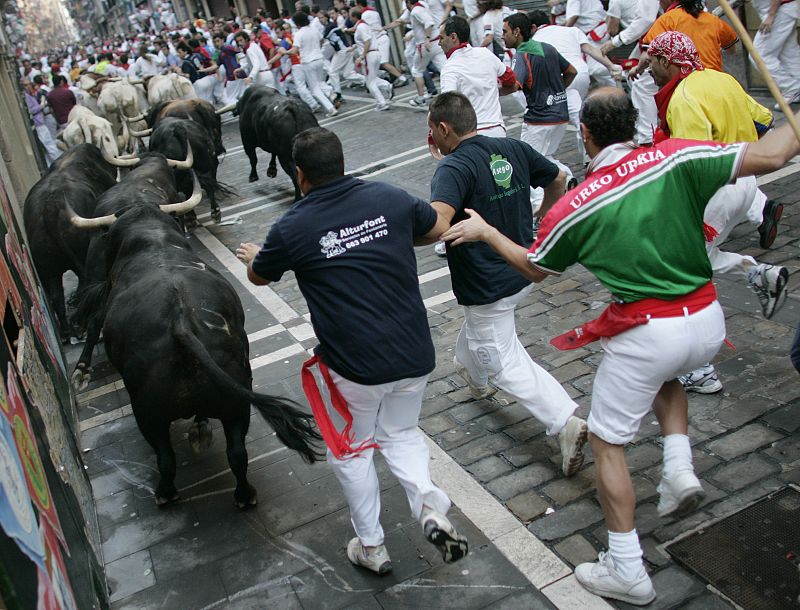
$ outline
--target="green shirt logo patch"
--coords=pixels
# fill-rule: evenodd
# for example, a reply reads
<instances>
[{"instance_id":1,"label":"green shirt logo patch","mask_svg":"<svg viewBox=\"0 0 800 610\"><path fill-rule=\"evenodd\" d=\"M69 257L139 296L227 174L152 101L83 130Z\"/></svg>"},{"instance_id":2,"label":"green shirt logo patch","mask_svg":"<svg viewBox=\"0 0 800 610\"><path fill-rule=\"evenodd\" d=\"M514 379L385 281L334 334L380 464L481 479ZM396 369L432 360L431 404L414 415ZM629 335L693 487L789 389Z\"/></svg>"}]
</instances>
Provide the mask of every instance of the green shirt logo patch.
<instances>
[{"instance_id":1,"label":"green shirt logo patch","mask_svg":"<svg viewBox=\"0 0 800 610\"><path fill-rule=\"evenodd\" d=\"M509 189L513 173L513 166L502 155L496 154L490 156L490 169L495 182L499 186L505 189Z\"/></svg>"}]
</instances>

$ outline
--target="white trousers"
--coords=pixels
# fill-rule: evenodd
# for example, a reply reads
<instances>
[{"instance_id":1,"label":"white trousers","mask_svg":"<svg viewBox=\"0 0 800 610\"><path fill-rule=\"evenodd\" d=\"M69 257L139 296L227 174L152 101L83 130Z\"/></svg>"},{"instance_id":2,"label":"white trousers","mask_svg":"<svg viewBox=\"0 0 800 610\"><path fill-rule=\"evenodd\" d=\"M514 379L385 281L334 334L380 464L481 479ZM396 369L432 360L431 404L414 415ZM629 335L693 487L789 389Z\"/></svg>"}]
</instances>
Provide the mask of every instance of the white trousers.
<instances>
[{"instance_id":1,"label":"white trousers","mask_svg":"<svg viewBox=\"0 0 800 610\"><path fill-rule=\"evenodd\" d=\"M58 147L56 141L52 135L46 124L34 126L39 140L44 148L47 165L51 165L57 158L61 156L62 152Z\"/></svg>"},{"instance_id":2,"label":"white trousers","mask_svg":"<svg viewBox=\"0 0 800 610\"><path fill-rule=\"evenodd\" d=\"M774 78L783 95L788 98L800 93L800 46L797 39L796 23L800 13L796 2L779 6L770 32L765 35L759 31L753 40L756 50L761 54L767 68ZM766 13L760 19L766 18Z\"/></svg>"},{"instance_id":3,"label":"white trousers","mask_svg":"<svg viewBox=\"0 0 800 610\"><path fill-rule=\"evenodd\" d=\"M582 101L587 96L590 84L590 77L588 72L578 72L570 85L566 90L569 116L570 123L577 128L576 134L578 151L583 161L586 154L582 136L580 130L580 112L582 108Z\"/></svg>"},{"instance_id":4,"label":"white trousers","mask_svg":"<svg viewBox=\"0 0 800 610\"><path fill-rule=\"evenodd\" d=\"M503 138L507 137L507 133L505 127L500 125L495 126L486 128L478 128L478 134L488 137Z\"/></svg>"},{"instance_id":5,"label":"white trousers","mask_svg":"<svg viewBox=\"0 0 800 610\"><path fill-rule=\"evenodd\" d=\"M598 87L617 87L618 84L611 75L606 67L591 57L587 57L586 61L589 68L589 75Z\"/></svg>"},{"instance_id":6,"label":"white trousers","mask_svg":"<svg viewBox=\"0 0 800 610\"><path fill-rule=\"evenodd\" d=\"M239 98L243 95L247 87L245 81L237 78L237 80L227 81L224 88L224 95L225 105L238 102Z\"/></svg>"},{"instance_id":7,"label":"white trousers","mask_svg":"<svg viewBox=\"0 0 800 610\"><path fill-rule=\"evenodd\" d=\"M746 279L749 268L757 264L753 257L732 252L721 251L719 247L727 239L734 227L744 222L759 224L763 221L763 210L767 197L758 187L755 176L740 178L733 184L720 188L709 201L704 213L704 222L714 228L719 235L706 245L714 276L723 274Z\"/></svg>"},{"instance_id":8,"label":"white trousers","mask_svg":"<svg viewBox=\"0 0 800 610\"><path fill-rule=\"evenodd\" d=\"M659 90L649 70L630 83L631 93L631 100L638 113L635 140L637 144L653 143L653 134L658 125L658 114L654 96Z\"/></svg>"},{"instance_id":9,"label":"white trousers","mask_svg":"<svg viewBox=\"0 0 800 610\"><path fill-rule=\"evenodd\" d=\"M215 105L227 105L226 86L227 79L226 78L224 66L220 66L218 73L214 77L214 86L212 91L212 95Z\"/></svg>"},{"instance_id":10,"label":"white trousers","mask_svg":"<svg viewBox=\"0 0 800 610\"><path fill-rule=\"evenodd\" d=\"M515 308L531 291L534 286L530 285L516 294L486 305L464 306L464 322L456 342L455 357L464 366L475 383L484 386L489 382L511 395L535 417L546 426L548 435L557 434L578 406L560 384L546 371L533 361L517 337L515 322Z\"/></svg>"},{"instance_id":11,"label":"white trousers","mask_svg":"<svg viewBox=\"0 0 800 610\"><path fill-rule=\"evenodd\" d=\"M433 63L436 68L441 71L446 61L446 57L438 42L431 42L427 50L424 45L418 45L415 49L414 59L411 72L413 77L417 78L421 78L429 63Z\"/></svg>"},{"instance_id":12,"label":"white trousers","mask_svg":"<svg viewBox=\"0 0 800 610\"><path fill-rule=\"evenodd\" d=\"M292 65L292 80L297 91L298 96L314 111L319 110L320 105L311 93L308 87L307 83L305 66L301 64Z\"/></svg>"},{"instance_id":13,"label":"white trousers","mask_svg":"<svg viewBox=\"0 0 800 610\"><path fill-rule=\"evenodd\" d=\"M332 89L337 93L341 94L341 78L359 84L364 84L365 80L363 76L356 73L354 68L353 53L346 50L341 50L336 52L331 60L329 68L329 78Z\"/></svg>"},{"instance_id":14,"label":"white trousers","mask_svg":"<svg viewBox=\"0 0 800 610\"><path fill-rule=\"evenodd\" d=\"M216 79L212 74L198 79L192 84L198 97L212 104L213 106L213 95Z\"/></svg>"},{"instance_id":15,"label":"white trousers","mask_svg":"<svg viewBox=\"0 0 800 610\"><path fill-rule=\"evenodd\" d=\"M356 446L363 441L374 439L378 444L388 466L405 490L413 516L419 520L423 505L445 515L451 506L448 496L431 482L429 468L429 451L421 434L417 428L422 399L428 376L406 379L380 385L363 385L345 379L331 369L331 377L345 400L353 418L352 429ZM357 535L365 546L375 546L384 543L384 533L379 520L381 507L379 483L373 460L373 449L367 449L355 457L339 460L328 451L327 460L342 487L351 512L351 521Z\"/></svg>"},{"instance_id":16,"label":"white trousers","mask_svg":"<svg viewBox=\"0 0 800 610\"><path fill-rule=\"evenodd\" d=\"M690 315L668 318L653 318L646 324L635 327L611 338L601 340L604 353L596 374L592 392L591 409L587 422L589 430L608 443L622 445L632 441L644 417L652 407L654 399L663 384L710 361L719 349L725 337L725 321L722 308L715 300L711 305Z\"/></svg>"},{"instance_id":17,"label":"white trousers","mask_svg":"<svg viewBox=\"0 0 800 610\"><path fill-rule=\"evenodd\" d=\"M535 125L524 123L522 127L520 139L531 146L535 150L557 165L566 175L568 180L573 176L569 168L554 157L566 131L567 123L552 125ZM542 188L531 189L531 202L534 210L538 210L544 198L544 192Z\"/></svg>"},{"instance_id":18,"label":"white trousers","mask_svg":"<svg viewBox=\"0 0 800 610\"><path fill-rule=\"evenodd\" d=\"M391 58L390 53L391 46L389 36L384 32L383 34L376 37L377 45L380 55L380 64L389 63Z\"/></svg>"},{"instance_id":19,"label":"white trousers","mask_svg":"<svg viewBox=\"0 0 800 610\"><path fill-rule=\"evenodd\" d=\"M257 85L269 86L270 87L275 88L275 83L274 76L271 70L267 69L269 70L260 71L255 74L252 84Z\"/></svg>"},{"instance_id":20,"label":"white trousers","mask_svg":"<svg viewBox=\"0 0 800 610\"><path fill-rule=\"evenodd\" d=\"M392 84L378 76L380 67L380 52L377 50L370 50L366 56L366 87L379 106L385 105L386 101L383 92L388 92Z\"/></svg>"},{"instance_id":21,"label":"white trousers","mask_svg":"<svg viewBox=\"0 0 800 610\"><path fill-rule=\"evenodd\" d=\"M334 108L333 104L323 92L321 86L323 79L323 59L319 59L301 64L305 78L305 82L309 92L314 99L324 108L326 112L331 112Z\"/></svg>"}]
</instances>

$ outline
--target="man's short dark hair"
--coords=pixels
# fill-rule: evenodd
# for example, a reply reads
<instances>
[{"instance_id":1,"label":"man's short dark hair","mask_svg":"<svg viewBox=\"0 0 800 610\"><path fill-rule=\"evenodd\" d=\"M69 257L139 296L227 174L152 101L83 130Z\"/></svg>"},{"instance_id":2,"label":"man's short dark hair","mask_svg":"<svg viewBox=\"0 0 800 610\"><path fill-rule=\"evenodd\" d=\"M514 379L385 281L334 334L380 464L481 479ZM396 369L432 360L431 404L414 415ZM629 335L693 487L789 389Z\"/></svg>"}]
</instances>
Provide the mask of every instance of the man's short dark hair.
<instances>
[{"instance_id":1,"label":"man's short dark hair","mask_svg":"<svg viewBox=\"0 0 800 610\"><path fill-rule=\"evenodd\" d=\"M602 149L612 144L630 141L634 138L638 113L627 94L599 92L589 96L583 103L580 119L590 133L595 144Z\"/></svg>"},{"instance_id":2,"label":"man's short dark hair","mask_svg":"<svg viewBox=\"0 0 800 610\"><path fill-rule=\"evenodd\" d=\"M430 119L434 124L445 123L449 124L457 136L463 136L477 129L477 119L475 111L467 97L458 92L448 91L437 96L429 106Z\"/></svg>"},{"instance_id":3,"label":"man's short dark hair","mask_svg":"<svg viewBox=\"0 0 800 610\"><path fill-rule=\"evenodd\" d=\"M539 27L541 26L550 24L550 19L547 13L541 10L536 10L527 13L527 16L532 25Z\"/></svg>"},{"instance_id":4,"label":"man's short dark hair","mask_svg":"<svg viewBox=\"0 0 800 610\"><path fill-rule=\"evenodd\" d=\"M350 10L349 14L353 19L360 20L363 14L360 5L351 9Z\"/></svg>"},{"instance_id":5,"label":"man's short dark hair","mask_svg":"<svg viewBox=\"0 0 800 610\"><path fill-rule=\"evenodd\" d=\"M368 5L368 0L356 0L356 4L362 7L367 7Z\"/></svg>"},{"instance_id":6,"label":"man's short dark hair","mask_svg":"<svg viewBox=\"0 0 800 610\"><path fill-rule=\"evenodd\" d=\"M298 11L293 15L292 19L297 27L301 28L309 25L309 19L308 14L302 11Z\"/></svg>"},{"instance_id":7,"label":"man's short dark hair","mask_svg":"<svg viewBox=\"0 0 800 610\"><path fill-rule=\"evenodd\" d=\"M194 52L192 50L190 46L184 42L181 42L178 46L177 44L176 50L181 50L190 55Z\"/></svg>"},{"instance_id":8,"label":"man's short dark hair","mask_svg":"<svg viewBox=\"0 0 800 610\"><path fill-rule=\"evenodd\" d=\"M522 34L523 42L529 40L531 32L531 23L527 16L523 13L514 13L503 20L508 23L509 27L512 31L518 28Z\"/></svg>"},{"instance_id":9,"label":"man's short dark hair","mask_svg":"<svg viewBox=\"0 0 800 610\"><path fill-rule=\"evenodd\" d=\"M470 41L470 26L468 21L464 18L460 16L451 16L444 22L444 31L445 35L449 36L454 33L455 33L460 43L465 43Z\"/></svg>"},{"instance_id":10,"label":"man's short dark hair","mask_svg":"<svg viewBox=\"0 0 800 610\"><path fill-rule=\"evenodd\" d=\"M304 12L306 15L310 15L311 9L309 6L304 4L300 8L300 12Z\"/></svg>"},{"instance_id":11,"label":"man's short dark hair","mask_svg":"<svg viewBox=\"0 0 800 610\"><path fill-rule=\"evenodd\" d=\"M295 136L292 145L292 155L296 165L301 168L306 179L313 186L318 186L344 176L344 156L341 142L335 133L322 127L315 127L304 131Z\"/></svg>"},{"instance_id":12,"label":"man's short dark hair","mask_svg":"<svg viewBox=\"0 0 800 610\"><path fill-rule=\"evenodd\" d=\"M32 79L34 83L39 85L43 85L44 83L43 77L40 75L36 75Z\"/></svg>"},{"instance_id":13,"label":"man's short dark hair","mask_svg":"<svg viewBox=\"0 0 800 610\"><path fill-rule=\"evenodd\" d=\"M60 85L65 81L64 77L59 74L54 74L52 78L52 82L54 87L56 87Z\"/></svg>"}]
</instances>

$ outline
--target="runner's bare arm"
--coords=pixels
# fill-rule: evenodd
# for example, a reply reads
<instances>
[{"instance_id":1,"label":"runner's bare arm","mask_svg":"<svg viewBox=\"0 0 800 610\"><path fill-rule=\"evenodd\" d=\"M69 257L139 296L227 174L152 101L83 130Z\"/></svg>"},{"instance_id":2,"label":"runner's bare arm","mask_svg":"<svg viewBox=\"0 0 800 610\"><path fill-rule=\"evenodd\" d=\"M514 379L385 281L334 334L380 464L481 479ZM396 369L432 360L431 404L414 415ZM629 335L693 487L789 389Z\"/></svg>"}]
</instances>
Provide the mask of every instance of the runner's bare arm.
<instances>
[{"instance_id":1,"label":"runner's bare arm","mask_svg":"<svg viewBox=\"0 0 800 610\"><path fill-rule=\"evenodd\" d=\"M241 262L247 266L247 271L248 279L255 285L263 286L269 284L270 281L263 278L255 273L252 268L252 262L260 250L260 247L252 243L240 243L235 252L236 256Z\"/></svg>"},{"instance_id":2,"label":"runner's bare arm","mask_svg":"<svg viewBox=\"0 0 800 610\"><path fill-rule=\"evenodd\" d=\"M768 133L758 141L748 144L738 174L740 176L759 175L775 171L783 167L791 158L800 153L800 143L790 124L787 123ZM800 112L795 117L795 121L800 122Z\"/></svg>"},{"instance_id":3,"label":"runner's bare arm","mask_svg":"<svg viewBox=\"0 0 800 610\"><path fill-rule=\"evenodd\" d=\"M439 241L443 233L449 229L452 219L455 214L455 210L452 206L440 201L435 201L430 204L437 211L437 221L433 228L425 235L414 238L414 246L421 246L433 244Z\"/></svg>"},{"instance_id":4,"label":"runner's bare arm","mask_svg":"<svg viewBox=\"0 0 800 610\"><path fill-rule=\"evenodd\" d=\"M549 275L533 267L528 261L527 257L528 249L516 243L504 235L494 227L485 222L479 214L473 210L467 208L465 211L469 218L458 223L452 227L442 235L442 239L448 242L450 246L457 246L466 242L479 241L485 242L518 272L528 279L534 282L541 282Z\"/></svg>"},{"instance_id":5,"label":"runner's bare arm","mask_svg":"<svg viewBox=\"0 0 800 610\"><path fill-rule=\"evenodd\" d=\"M571 65L569 65L566 70L562 73L562 77L565 88L570 86L572 82L577 74L576 69Z\"/></svg>"},{"instance_id":6,"label":"runner's bare arm","mask_svg":"<svg viewBox=\"0 0 800 610\"><path fill-rule=\"evenodd\" d=\"M544 197L540 207L536 214L538 217L542 218L552 206L565 193L566 177L564 171L559 171L557 177L548 186L543 188L544 192Z\"/></svg>"}]
</instances>

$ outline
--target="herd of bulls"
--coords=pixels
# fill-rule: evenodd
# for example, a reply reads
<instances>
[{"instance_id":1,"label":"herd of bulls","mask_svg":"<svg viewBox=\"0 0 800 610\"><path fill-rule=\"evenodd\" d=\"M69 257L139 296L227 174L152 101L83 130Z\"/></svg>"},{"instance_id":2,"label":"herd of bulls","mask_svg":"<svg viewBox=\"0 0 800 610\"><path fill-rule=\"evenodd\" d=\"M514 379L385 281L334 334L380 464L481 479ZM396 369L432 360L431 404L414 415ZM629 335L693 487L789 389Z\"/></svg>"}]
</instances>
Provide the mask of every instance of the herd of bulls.
<instances>
[{"instance_id":1,"label":"herd of bulls","mask_svg":"<svg viewBox=\"0 0 800 610\"><path fill-rule=\"evenodd\" d=\"M216 222L222 218L215 196L225 190L216 179L219 156L224 155L219 111L200 99L159 101L145 112L122 115L123 122L148 124L146 129L128 129L135 138L149 137L148 149L122 155L111 153L113 138L97 145L93 140L71 147L48 170L26 197L23 214L31 255L60 329L62 341L67 341L74 327L86 330L86 343L72 377L75 389L84 389L90 380L92 352L102 333L106 354L123 379L139 429L156 454L160 477L154 498L159 505L172 501L178 496L174 482L176 465L169 432L171 422L180 418L196 418L189 437L195 450L210 444L209 417L221 420L227 443L227 458L237 481L234 497L239 508L256 503L256 493L247 480L246 436L252 404L271 425L281 441L311 463L318 457L315 444L320 438L310 417L285 398L253 393L248 340L244 328L244 311L235 290L219 273L203 264L192 250L186 233L205 190ZM299 197L291 154L292 137L318 123L307 106L264 87L251 87L232 110L239 115L242 141L251 165L250 181L257 179L255 150L257 146L272 154L268 175L276 175L275 157L295 183L295 195ZM74 313L68 320L62 276L69 269L78 276L78 287L73 297Z\"/></svg>"}]
</instances>

